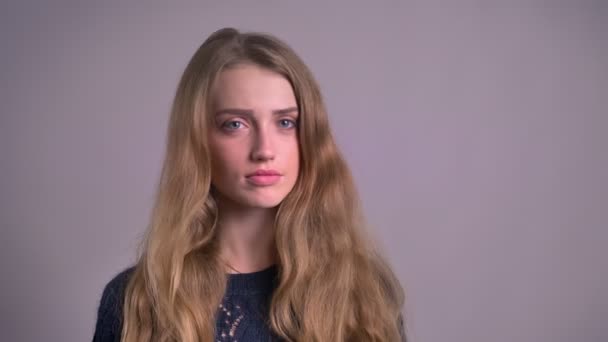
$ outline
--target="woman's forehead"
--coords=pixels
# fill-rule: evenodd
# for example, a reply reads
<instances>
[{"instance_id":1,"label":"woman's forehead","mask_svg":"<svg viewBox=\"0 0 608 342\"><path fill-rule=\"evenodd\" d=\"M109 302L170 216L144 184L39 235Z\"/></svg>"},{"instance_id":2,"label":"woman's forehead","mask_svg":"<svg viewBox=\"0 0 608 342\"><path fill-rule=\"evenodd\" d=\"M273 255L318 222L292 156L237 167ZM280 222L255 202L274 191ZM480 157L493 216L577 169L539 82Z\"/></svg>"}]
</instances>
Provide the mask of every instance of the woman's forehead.
<instances>
[{"instance_id":1,"label":"woman's forehead","mask_svg":"<svg viewBox=\"0 0 608 342\"><path fill-rule=\"evenodd\" d=\"M226 108L236 108L255 111L257 110L274 111L288 108L296 106L296 98L290 83L285 77L278 73L268 69L253 65L242 65L223 70L218 76L212 91L213 104L214 110L222 110Z\"/></svg>"}]
</instances>

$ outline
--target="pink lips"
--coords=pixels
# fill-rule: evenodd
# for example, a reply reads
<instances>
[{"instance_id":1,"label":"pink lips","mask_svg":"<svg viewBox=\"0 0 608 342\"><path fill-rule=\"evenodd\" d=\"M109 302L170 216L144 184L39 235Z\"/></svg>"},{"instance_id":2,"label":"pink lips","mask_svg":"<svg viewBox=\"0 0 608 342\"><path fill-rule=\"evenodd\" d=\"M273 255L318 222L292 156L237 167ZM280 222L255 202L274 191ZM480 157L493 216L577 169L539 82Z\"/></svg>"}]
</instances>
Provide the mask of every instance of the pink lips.
<instances>
[{"instance_id":1,"label":"pink lips","mask_svg":"<svg viewBox=\"0 0 608 342\"><path fill-rule=\"evenodd\" d=\"M273 185L279 181L282 176L278 171L274 170L267 170L259 169L254 172L246 176L247 181L254 185L263 186Z\"/></svg>"}]
</instances>

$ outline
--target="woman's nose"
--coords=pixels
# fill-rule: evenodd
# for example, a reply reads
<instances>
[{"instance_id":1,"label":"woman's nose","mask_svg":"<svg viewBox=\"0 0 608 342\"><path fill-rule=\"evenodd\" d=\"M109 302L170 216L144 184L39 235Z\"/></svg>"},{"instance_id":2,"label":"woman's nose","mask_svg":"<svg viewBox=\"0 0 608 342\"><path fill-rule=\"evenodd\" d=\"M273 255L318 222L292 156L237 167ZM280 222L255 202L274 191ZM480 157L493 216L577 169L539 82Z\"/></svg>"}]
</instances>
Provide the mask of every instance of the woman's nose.
<instances>
[{"instance_id":1,"label":"woman's nose","mask_svg":"<svg viewBox=\"0 0 608 342\"><path fill-rule=\"evenodd\" d=\"M271 134L267 128L260 127L256 132L253 138L253 143L251 156L253 160L257 161L264 160L270 160L274 159L275 155L275 151L273 141Z\"/></svg>"}]
</instances>

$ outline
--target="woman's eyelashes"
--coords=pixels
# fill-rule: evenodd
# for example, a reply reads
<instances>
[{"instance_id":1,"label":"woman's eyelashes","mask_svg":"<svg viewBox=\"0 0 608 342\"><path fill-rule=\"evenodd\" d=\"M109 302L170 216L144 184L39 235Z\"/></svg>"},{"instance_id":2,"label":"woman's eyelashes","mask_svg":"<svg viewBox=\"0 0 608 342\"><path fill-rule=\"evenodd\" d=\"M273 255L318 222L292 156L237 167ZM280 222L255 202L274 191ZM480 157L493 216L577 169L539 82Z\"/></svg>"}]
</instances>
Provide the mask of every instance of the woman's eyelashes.
<instances>
[{"instance_id":1,"label":"woman's eyelashes","mask_svg":"<svg viewBox=\"0 0 608 342\"><path fill-rule=\"evenodd\" d=\"M244 125L243 122L235 120L229 120L231 121L226 121L222 126L222 128L228 131L238 130L240 127Z\"/></svg>"},{"instance_id":2,"label":"woman's eyelashes","mask_svg":"<svg viewBox=\"0 0 608 342\"><path fill-rule=\"evenodd\" d=\"M293 128L297 127L297 120L289 119L282 119L278 121L280 124L287 123L287 126L281 126L284 128L288 128L286 129Z\"/></svg>"},{"instance_id":3,"label":"woman's eyelashes","mask_svg":"<svg viewBox=\"0 0 608 342\"><path fill-rule=\"evenodd\" d=\"M221 126L222 129L229 132L237 131L248 127L246 123L240 120L229 120L224 122ZM285 118L283 119L277 120L277 126L282 129L292 129L297 127L297 120L289 118Z\"/></svg>"}]
</instances>

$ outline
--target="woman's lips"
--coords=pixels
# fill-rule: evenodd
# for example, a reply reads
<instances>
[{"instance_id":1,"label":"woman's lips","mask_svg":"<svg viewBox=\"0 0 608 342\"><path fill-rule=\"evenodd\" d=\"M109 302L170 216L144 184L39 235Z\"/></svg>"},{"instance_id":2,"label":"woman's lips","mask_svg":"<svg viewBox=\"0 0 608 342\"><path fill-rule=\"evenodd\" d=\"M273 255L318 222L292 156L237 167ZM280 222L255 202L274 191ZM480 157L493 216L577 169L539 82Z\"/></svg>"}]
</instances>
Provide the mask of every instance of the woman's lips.
<instances>
[{"instance_id":1,"label":"woman's lips","mask_svg":"<svg viewBox=\"0 0 608 342\"><path fill-rule=\"evenodd\" d=\"M276 183L280 180L281 176L279 175L254 175L246 177L247 181L252 184L258 186L267 186L272 185Z\"/></svg>"}]
</instances>

